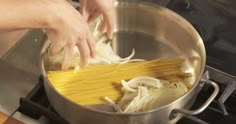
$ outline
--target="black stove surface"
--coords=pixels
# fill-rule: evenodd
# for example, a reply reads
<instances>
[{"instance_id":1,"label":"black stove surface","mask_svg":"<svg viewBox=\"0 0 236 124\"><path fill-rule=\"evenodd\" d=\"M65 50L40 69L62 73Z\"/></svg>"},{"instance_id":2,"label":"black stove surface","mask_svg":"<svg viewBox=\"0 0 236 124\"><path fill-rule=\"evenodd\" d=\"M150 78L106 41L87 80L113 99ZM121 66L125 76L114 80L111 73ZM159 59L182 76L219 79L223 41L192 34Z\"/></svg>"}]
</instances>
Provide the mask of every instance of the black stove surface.
<instances>
[{"instance_id":1,"label":"black stove surface","mask_svg":"<svg viewBox=\"0 0 236 124\"><path fill-rule=\"evenodd\" d=\"M236 66L233 65L236 61L236 0L170 0L166 7L176 12L188 20L197 30L201 36L204 42L206 48L207 56L207 65L225 72L230 74L236 76ZM214 73L211 74L212 80L217 81L220 86L220 92L221 92L211 105L202 113L196 116L186 116L176 124L236 124L236 92L234 91L235 85L230 86L229 83L235 83L236 78L223 73L225 79L220 75ZM52 124L69 124L57 114L46 98L47 98L41 80L32 93L26 98L21 98L21 107L18 109L23 113L34 118L38 118L43 115L49 118L52 122ZM200 93L196 101L191 109L197 108L208 98L211 91L208 87L204 87ZM231 89L226 95L223 95L226 99L222 100L221 98L222 94L226 94L224 90L228 88ZM219 106L219 101L225 105L225 110ZM154 2L157 0L149 0ZM227 100L226 96L230 97Z\"/></svg>"},{"instance_id":2,"label":"black stove surface","mask_svg":"<svg viewBox=\"0 0 236 124\"><path fill-rule=\"evenodd\" d=\"M178 124L236 124L236 95L232 94L229 98L225 103L226 109L228 113L228 115L224 115L222 111L220 109L218 105L217 99L216 98L207 109L202 113L198 115L194 116L186 116L177 123ZM200 93L193 106L191 109L193 110L197 108L201 105L202 105L204 101L208 98L210 93L208 92L211 91L207 88L201 92ZM223 93L221 92L218 96L219 96Z\"/></svg>"},{"instance_id":3,"label":"black stove surface","mask_svg":"<svg viewBox=\"0 0 236 124\"><path fill-rule=\"evenodd\" d=\"M236 66L233 64L236 63L236 6L236 0L171 0L166 7L176 12L182 16L190 22L195 28L199 33L203 40L206 48L207 58L207 64L213 67L221 70L228 73L236 76Z\"/></svg>"}]
</instances>

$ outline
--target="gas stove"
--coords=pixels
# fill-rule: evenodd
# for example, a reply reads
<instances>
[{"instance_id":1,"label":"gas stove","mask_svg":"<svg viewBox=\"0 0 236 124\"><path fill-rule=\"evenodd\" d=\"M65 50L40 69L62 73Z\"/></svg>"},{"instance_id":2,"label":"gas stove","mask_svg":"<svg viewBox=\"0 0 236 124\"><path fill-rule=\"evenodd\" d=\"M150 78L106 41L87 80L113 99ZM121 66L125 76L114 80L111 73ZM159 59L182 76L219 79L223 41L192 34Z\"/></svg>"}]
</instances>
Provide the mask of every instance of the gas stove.
<instances>
[{"instance_id":1,"label":"gas stove","mask_svg":"<svg viewBox=\"0 0 236 124\"><path fill-rule=\"evenodd\" d=\"M235 92L236 84L236 66L233 65L236 63L236 33L236 0L148 0L148 1L164 5L168 8L178 13L191 23L200 34L205 44L207 56L207 65L205 69L205 74L209 76L210 79L218 83L220 87L220 92L217 97L203 113L195 116L189 116L185 115L177 124L221 124L225 123L230 124L236 124L236 90ZM4 111L9 115L25 123L34 124L70 124L60 116L56 112L50 104L44 90L42 77L40 76L40 72L37 67L38 61L35 57L42 45L41 39L42 41L43 32L39 30L33 30L20 40L4 57L0 59L0 71L0 81L2 86L0 86L0 110L5 107ZM196 101L191 109L192 111L202 105L204 101L208 98L212 91L211 87L204 86L198 96ZM34 47L31 52L26 52L29 48ZM10 94L7 96L1 97L1 94Z\"/></svg>"},{"instance_id":2,"label":"gas stove","mask_svg":"<svg viewBox=\"0 0 236 124\"><path fill-rule=\"evenodd\" d=\"M192 24L199 33L203 40L206 49L207 59L207 65L211 66L227 73L234 75L236 75L236 66L232 66L236 61L235 54L236 56L236 41L235 43L236 37L235 33L236 31L236 0L171 0L166 7L176 12L182 16Z\"/></svg>"},{"instance_id":3,"label":"gas stove","mask_svg":"<svg viewBox=\"0 0 236 124\"><path fill-rule=\"evenodd\" d=\"M205 69L206 73L209 77L210 80L217 82L220 87L220 92L213 102L210 105L204 112L198 115L194 116L184 116L184 118L180 120L177 124L225 124L223 123L231 124L235 124L236 122L236 105L235 107L236 99L236 91L235 93L236 85L236 77L225 73L209 66L208 65ZM198 107L208 98L210 93L212 89L208 87L204 87L200 93L199 94L194 104L191 109L194 109Z\"/></svg>"},{"instance_id":4,"label":"gas stove","mask_svg":"<svg viewBox=\"0 0 236 124\"><path fill-rule=\"evenodd\" d=\"M228 74L216 69L206 65L205 71L205 75L211 80L217 82L220 86L220 92L217 97L213 102L204 112L200 114L195 116L190 116L186 115L176 124L225 124L223 123L232 124L236 124L236 91L235 93L236 85L236 77ZM33 119L37 120L43 117L45 121L49 124L70 124L60 116L53 108L50 104L43 87L43 78L44 77L40 76L37 84L26 97L20 97L20 106L17 111ZM191 109L197 108L203 104L210 95L212 91L211 87L204 86L198 96L195 103Z\"/></svg>"}]
</instances>

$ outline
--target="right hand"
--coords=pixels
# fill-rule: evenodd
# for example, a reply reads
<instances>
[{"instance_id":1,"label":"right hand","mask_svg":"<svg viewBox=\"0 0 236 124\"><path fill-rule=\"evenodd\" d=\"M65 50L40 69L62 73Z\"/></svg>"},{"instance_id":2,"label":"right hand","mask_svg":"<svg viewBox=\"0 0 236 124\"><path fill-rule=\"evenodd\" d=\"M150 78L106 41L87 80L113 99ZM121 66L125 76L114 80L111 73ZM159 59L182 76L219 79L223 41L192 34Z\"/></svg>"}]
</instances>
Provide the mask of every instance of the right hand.
<instances>
[{"instance_id":1,"label":"right hand","mask_svg":"<svg viewBox=\"0 0 236 124\"><path fill-rule=\"evenodd\" d=\"M115 0L80 0L80 11L85 20L89 21L88 22L92 21L98 17L98 16L102 15L104 19L100 28L100 31L103 32L107 31L107 37L110 39L112 39L114 30L115 18L116 18L115 9Z\"/></svg>"},{"instance_id":2,"label":"right hand","mask_svg":"<svg viewBox=\"0 0 236 124\"><path fill-rule=\"evenodd\" d=\"M47 34L52 46L51 49L51 54L52 56L57 54L58 53L63 49L64 49L64 58L62 64L62 69L64 70L69 68L72 62L73 57L74 53L74 47L77 46L79 50L80 54L80 67L83 67L87 65L90 57L94 57L95 55L94 44L94 40L87 23L82 17L80 13L71 5L66 1L64 0L56 0L56 1L52 7L54 11L53 15L51 15L55 18L51 23L51 24L47 30Z\"/></svg>"}]
</instances>

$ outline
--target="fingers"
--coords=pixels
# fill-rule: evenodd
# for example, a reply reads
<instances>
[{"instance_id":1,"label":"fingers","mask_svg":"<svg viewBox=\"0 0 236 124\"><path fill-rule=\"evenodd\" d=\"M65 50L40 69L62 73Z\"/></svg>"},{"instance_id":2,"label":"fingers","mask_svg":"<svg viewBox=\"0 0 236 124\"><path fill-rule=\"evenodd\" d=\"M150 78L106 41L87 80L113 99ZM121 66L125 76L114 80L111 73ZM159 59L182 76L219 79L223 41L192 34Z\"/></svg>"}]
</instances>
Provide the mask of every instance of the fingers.
<instances>
[{"instance_id":1,"label":"fingers","mask_svg":"<svg viewBox=\"0 0 236 124\"><path fill-rule=\"evenodd\" d=\"M112 39L114 31L114 17L112 16L107 16L106 18L105 16L105 20L107 27L107 37L110 39Z\"/></svg>"},{"instance_id":2,"label":"fingers","mask_svg":"<svg viewBox=\"0 0 236 124\"><path fill-rule=\"evenodd\" d=\"M84 19L88 22L89 22L95 19L101 14L103 15L104 19L104 21L100 28L100 30L102 33L106 31L107 33L107 37L110 39L112 39L114 30L115 18L115 0L108 0L110 1L102 0L95 0L91 1L87 0L81 0L81 6L80 11Z\"/></svg>"},{"instance_id":3,"label":"fingers","mask_svg":"<svg viewBox=\"0 0 236 124\"><path fill-rule=\"evenodd\" d=\"M66 44L63 40L63 38L57 36L59 35L53 31L49 30L51 31L47 31L48 39L50 39L51 43L51 46L50 55L54 56L55 55L60 52L65 45Z\"/></svg>"},{"instance_id":4,"label":"fingers","mask_svg":"<svg viewBox=\"0 0 236 124\"><path fill-rule=\"evenodd\" d=\"M103 20L99 29L101 33L104 33L106 31L107 27L106 23L107 25L106 20Z\"/></svg>"},{"instance_id":5,"label":"fingers","mask_svg":"<svg viewBox=\"0 0 236 124\"><path fill-rule=\"evenodd\" d=\"M64 56L62 64L62 70L65 70L70 69L68 68L72 65L74 53L74 45L73 44L69 44L64 48L65 52L64 50Z\"/></svg>"},{"instance_id":6,"label":"fingers","mask_svg":"<svg viewBox=\"0 0 236 124\"><path fill-rule=\"evenodd\" d=\"M87 33L79 33L80 34L78 40L72 40L75 38L71 37L63 38L57 35L57 37L53 37L55 36L51 34L53 33L48 33L50 34L49 37L52 42L51 45L51 55L55 55L59 53L63 48L64 50L64 57L62 61L62 65L61 68L62 70L66 70L70 68L72 65L73 60L74 56L74 48L76 45L79 49L81 61L80 59L80 66L81 68L85 67L88 63L89 58L95 56L95 45L94 38L91 32L89 32L88 27L85 27L84 30L87 30ZM68 40L65 40L63 39L67 39Z\"/></svg>"},{"instance_id":7,"label":"fingers","mask_svg":"<svg viewBox=\"0 0 236 124\"><path fill-rule=\"evenodd\" d=\"M85 0L80 0L80 12L83 18L87 21L87 20L89 16L89 14L87 10L86 11L87 7L86 9L87 3Z\"/></svg>"},{"instance_id":8,"label":"fingers","mask_svg":"<svg viewBox=\"0 0 236 124\"><path fill-rule=\"evenodd\" d=\"M80 12L81 14L85 21L86 20L88 22L92 21L90 20L99 16L97 16L99 14L96 13L96 9L93 7L88 7L88 3L89 4L87 0L81 0L80 7ZM95 17L90 18L92 17L90 16L95 16Z\"/></svg>"},{"instance_id":9,"label":"fingers","mask_svg":"<svg viewBox=\"0 0 236 124\"><path fill-rule=\"evenodd\" d=\"M90 49L87 42L86 41L82 41L76 44L79 50L80 54L80 68L81 68L85 67L88 63L88 61L90 57Z\"/></svg>"},{"instance_id":10,"label":"fingers","mask_svg":"<svg viewBox=\"0 0 236 124\"><path fill-rule=\"evenodd\" d=\"M54 56L62 50L62 49L65 45L61 43L52 43L51 52L50 50L50 55Z\"/></svg>"},{"instance_id":11,"label":"fingers","mask_svg":"<svg viewBox=\"0 0 236 124\"><path fill-rule=\"evenodd\" d=\"M60 52L60 51L64 46L64 56L62 64L62 70L66 70L70 68L72 64L74 56L74 47L77 46L79 50L80 54L80 58L81 58L80 62L80 66L81 68L85 67L88 63L89 58L91 57L95 57L95 46L94 39L91 33L89 32L88 31L87 42L86 40L78 42L77 44L74 44L74 42L69 42L65 45L56 44L52 46L52 49L51 54L55 55Z\"/></svg>"},{"instance_id":12,"label":"fingers","mask_svg":"<svg viewBox=\"0 0 236 124\"><path fill-rule=\"evenodd\" d=\"M94 20L100 16L102 14L100 12L96 11L94 13L89 16L88 21L89 22L93 21Z\"/></svg>"},{"instance_id":13,"label":"fingers","mask_svg":"<svg viewBox=\"0 0 236 124\"><path fill-rule=\"evenodd\" d=\"M115 17L115 10L113 7L111 10L107 11L105 11L103 15L104 17L104 22L106 23L107 29L107 37L110 39L112 39L114 31Z\"/></svg>"},{"instance_id":14,"label":"fingers","mask_svg":"<svg viewBox=\"0 0 236 124\"><path fill-rule=\"evenodd\" d=\"M89 17L89 13L86 11L80 14L82 15L82 16L85 21L88 21Z\"/></svg>"},{"instance_id":15,"label":"fingers","mask_svg":"<svg viewBox=\"0 0 236 124\"><path fill-rule=\"evenodd\" d=\"M69 69L73 61L74 51L74 49L75 45L78 47L80 54L80 66L79 64L80 68L82 68L89 64L88 63L90 56L92 57L96 56L95 55L94 40L91 33L88 33L87 40L88 41L81 41L76 44L68 44L64 49L65 49L64 57L62 66L62 70L66 70Z\"/></svg>"},{"instance_id":16,"label":"fingers","mask_svg":"<svg viewBox=\"0 0 236 124\"><path fill-rule=\"evenodd\" d=\"M90 52L90 55L93 59L95 56L95 41L93 36L91 32L89 30L87 36L87 41Z\"/></svg>"}]
</instances>

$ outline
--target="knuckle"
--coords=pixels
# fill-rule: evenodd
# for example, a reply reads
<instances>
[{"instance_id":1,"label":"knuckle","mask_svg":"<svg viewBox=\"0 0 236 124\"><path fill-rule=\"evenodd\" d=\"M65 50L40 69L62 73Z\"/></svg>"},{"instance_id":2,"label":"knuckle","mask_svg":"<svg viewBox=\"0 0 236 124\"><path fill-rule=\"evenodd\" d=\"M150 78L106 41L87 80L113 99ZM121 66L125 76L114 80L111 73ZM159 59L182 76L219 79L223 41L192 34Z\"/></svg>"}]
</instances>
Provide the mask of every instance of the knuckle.
<instances>
[{"instance_id":1,"label":"knuckle","mask_svg":"<svg viewBox=\"0 0 236 124\"><path fill-rule=\"evenodd\" d=\"M86 40L85 36L80 36L78 39L77 43L80 43L85 41Z\"/></svg>"},{"instance_id":2,"label":"knuckle","mask_svg":"<svg viewBox=\"0 0 236 124\"><path fill-rule=\"evenodd\" d=\"M67 44L69 46L74 46L76 44L72 41L68 41Z\"/></svg>"}]
</instances>

